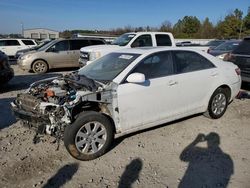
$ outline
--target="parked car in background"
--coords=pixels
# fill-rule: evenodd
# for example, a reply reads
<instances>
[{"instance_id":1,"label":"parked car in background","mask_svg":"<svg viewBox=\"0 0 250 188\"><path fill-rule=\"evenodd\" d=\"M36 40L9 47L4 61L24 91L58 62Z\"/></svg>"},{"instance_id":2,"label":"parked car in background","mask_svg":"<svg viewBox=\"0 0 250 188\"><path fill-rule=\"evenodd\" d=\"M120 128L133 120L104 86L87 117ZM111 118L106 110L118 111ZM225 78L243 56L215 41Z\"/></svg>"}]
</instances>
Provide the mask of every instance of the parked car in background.
<instances>
[{"instance_id":1,"label":"parked car in background","mask_svg":"<svg viewBox=\"0 0 250 188\"><path fill-rule=\"evenodd\" d=\"M0 52L0 85L2 85L6 83L10 80L11 80L14 75L14 71L13 70L10 66L9 64L8 57L6 54L1 51Z\"/></svg>"},{"instance_id":2,"label":"parked car in background","mask_svg":"<svg viewBox=\"0 0 250 188\"><path fill-rule=\"evenodd\" d=\"M81 55L79 61L82 67L83 66L90 63L99 58L111 52L124 48L148 47L166 46L170 46L175 47L174 37L173 37L172 33L164 32L132 32L130 33L126 33L122 35L112 42L111 45L97 45L88 47L84 47L80 49Z\"/></svg>"},{"instance_id":3,"label":"parked car in background","mask_svg":"<svg viewBox=\"0 0 250 188\"><path fill-rule=\"evenodd\" d=\"M48 40L45 40L40 43L36 46L35 47L27 48L22 50L18 50L15 55L15 58L18 59L19 57L20 56L30 51L36 51L37 50L48 43L52 41L50 39L46 39Z\"/></svg>"},{"instance_id":4,"label":"parked car in background","mask_svg":"<svg viewBox=\"0 0 250 188\"><path fill-rule=\"evenodd\" d=\"M209 48L207 52L209 53L209 51L213 49L223 43L227 41L225 40L214 40L210 41L206 44L204 45L206 46L210 47Z\"/></svg>"},{"instance_id":5,"label":"parked car in background","mask_svg":"<svg viewBox=\"0 0 250 188\"><path fill-rule=\"evenodd\" d=\"M237 47L241 41L242 40L230 40L228 41L227 41L221 44L213 49L209 50L209 52L208 53L221 59L223 59L226 54L232 51L237 48Z\"/></svg>"},{"instance_id":6,"label":"parked car in background","mask_svg":"<svg viewBox=\"0 0 250 188\"><path fill-rule=\"evenodd\" d=\"M80 55L80 48L87 46L99 44L105 44L105 41L101 39L91 38L82 38L80 39L63 39L55 40L47 44L35 51L32 51L25 54L19 57L17 62L20 68L24 70L31 70L36 73L44 73L53 68L75 67L79 67L79 62L78 62Z\"/></svg>"},{"instance_id":7,"label":"parked car in background","mask_svg":"<svg viewBox=\"0 0 250 188\"><path fill-rule=\"evenodd\" d=\"M250 82L250 36L245 38L244 39L240 44L239 44L237 48L232 51L232 52L227 54L224 58L225 61L230 61L237 65L240 68L241 72L242 81L246 82Z\"/></svg>"},{"instance_id":8,"label":"parked car in background","mask_svg":"<svg viewBox=\"0 0 250 188\"><path fill-rule=\"evenodd\" d=\"M110 147L115 135L120 136L165 123L195 114L202 113L214 119L222 117L226 110L228 105L238 93L241 85L241 80L237 66L232 63L220 60L202 51L196 50L167 47L155 48L141 48L123 49L106 55L69 75L43 80L33 83L26 93L20 94L12 104L12 108L17 117L22 120L24 124L37 130L42 134L46 133L61 139L63 134L64 144L70 155L79 160L91 160L103 155Z\"/></svg>"},{"instance_id":9,"label":"parked car in background","mask_svg":"<svg viewBox=\"0 0 250 188\"><path fill-rule=\"evenodd\" d=\"M26 49L27 48L31 48L37 46L37 43L32 39L0 39L0 50L5 53L5 54L11 58L14 58L15 55L18 50Z\"/></svg>"}]
</instances>

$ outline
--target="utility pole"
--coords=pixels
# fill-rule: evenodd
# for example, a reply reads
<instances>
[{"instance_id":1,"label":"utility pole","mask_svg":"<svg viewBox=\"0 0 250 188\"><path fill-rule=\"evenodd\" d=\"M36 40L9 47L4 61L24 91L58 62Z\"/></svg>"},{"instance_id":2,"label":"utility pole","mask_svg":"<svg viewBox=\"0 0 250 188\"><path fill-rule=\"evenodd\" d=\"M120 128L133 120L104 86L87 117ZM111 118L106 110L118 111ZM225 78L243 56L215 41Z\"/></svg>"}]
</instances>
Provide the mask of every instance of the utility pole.
<instances>
[{"instance_id":1,"label":"utility pole","mask_svg":"<svg viewBox=\"0 0 250 188\"><path fill-rule=\"evenodd\" d=\"M22 21L21 23L21 32L23 38L24 36L24 25Z\"/></svg>"},{"instance_id":2,"label":"utility pole","mask_svg":"<svg viewBox=\"0 0 250 188\"><path fill-rule=\"evenodd\" d=\"M243 24L243 18L241 21L240 31L239 35L239 39L241 39L241 36Z\"/></svg>"}]
</instances>

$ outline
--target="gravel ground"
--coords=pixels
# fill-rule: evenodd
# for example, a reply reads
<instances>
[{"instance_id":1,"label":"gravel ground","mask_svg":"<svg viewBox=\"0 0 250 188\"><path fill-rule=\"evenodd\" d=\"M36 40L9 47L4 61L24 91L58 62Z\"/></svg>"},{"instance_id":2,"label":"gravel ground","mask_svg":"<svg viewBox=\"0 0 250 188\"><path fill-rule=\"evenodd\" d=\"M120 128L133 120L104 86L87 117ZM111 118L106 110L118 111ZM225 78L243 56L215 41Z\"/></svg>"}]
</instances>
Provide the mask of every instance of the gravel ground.
<instances>
[{"instance_id":1,"label":"gravel ground","mask_svg":"<svg viewBox=\"0 0 250 188\"><path fill-rule=\"evenodd\" d=\"M236 99L229 106L227 111L223 117L217 120L208 119L201 115L197 115L134 134L123 137L116 140L113 146L107 154L93 161L81 162L74 159L69 155L64 147L62 141L59 151L56 151L57 144L53 144L54 139L45 135L41 142L35 145L32 142L34 132L23 127L14 118L9 107L9 103L15 98L17 94L25 90L29 84L36 80L47 77L55 76L61 73L61 70L43 75L37 75L20 71L14 63L13 66L16 76L9 84L0 90L0 187L80 187L150 187L205 187L218 187L247 188L250 184L250 99L240 100ZM201 134L207 135L205 141L202 140ZM249 90L249 85L244 85L244 89ZM65 73L70 70L62 70Z\"/></svg>"}]
</instances>

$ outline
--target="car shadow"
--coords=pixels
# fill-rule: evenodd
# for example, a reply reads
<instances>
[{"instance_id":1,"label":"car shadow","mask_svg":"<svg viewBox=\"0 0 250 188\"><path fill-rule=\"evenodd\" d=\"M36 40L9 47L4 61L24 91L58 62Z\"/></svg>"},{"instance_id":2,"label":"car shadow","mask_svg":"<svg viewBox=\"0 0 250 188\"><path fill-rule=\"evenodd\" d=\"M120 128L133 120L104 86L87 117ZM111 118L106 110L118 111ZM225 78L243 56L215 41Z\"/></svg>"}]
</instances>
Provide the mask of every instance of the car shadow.
<instances>
[{"instance_id":1,"label":"car shadow","mask_svg":"<svg viewBox=\"0 0 250 188\"><path fill-rule=\"evenodd\" d=\"M220 137L216 132L212 132L207 135L200 134L184 149L180 155L180 160L189 164L184 175L179 184L178 188L201 187L215 187L226 188L228 184L230 179L234 172L234 166L233 161L229 155L223 152L219 145L220 145ZM201 147L196 145L202 142L207 142L207 147Z\"/></svg>"},{"instance_id":2,"label":"car shadow","mask_svg":"<svg viewBox=\"0 0 250 188\"><path fill-rule=\"evenodd\" d=\"M72 164L66 165L59 169L57 173L47 181L43 188L57 188L61 187L67 182L71 180L73 176L77 171L79 167L79 165L78 163L74 163Z\"/></svg>"},{"instance_id":3,"label":"car shadow","mask_svg":"<svg viewBox=\"0 0 250 188\"><path fill-rule=\"evenodd\" d=\"M119 182L118 188L131 188L133 183L137 180L139 179L139 175L141 170L143 166L143 163L141 159L139 158L133 160L126 166L125 170L122 175Z\"/></svg>"},{"instance_id":4,"label":"car shadow","mask_svg":"<svg viewBox=\"0 0 250 188\"><path fill-rule=\"evenodd\" d=\"M6 92L15 91L25 89L27 89L33 82L48 78L60 76L62 74L56 73L52 73L47 74L36 74L22 75L18 75L14 76L10 82L1 87L0 88L0 94Z\"/></svg>"},{"instance_id":5,"label":"car shadow","mask_svg":"<svg viewBox=\"0 0 250 188\"><path fill-rule=\"evenodd\" d=\"M0 130L9 126L16 122L16 119L12 112L10 104L15 98L13 97L11 98L0 98L0 110L1 108L0 113Z\"/></svg>"}]
</instances>

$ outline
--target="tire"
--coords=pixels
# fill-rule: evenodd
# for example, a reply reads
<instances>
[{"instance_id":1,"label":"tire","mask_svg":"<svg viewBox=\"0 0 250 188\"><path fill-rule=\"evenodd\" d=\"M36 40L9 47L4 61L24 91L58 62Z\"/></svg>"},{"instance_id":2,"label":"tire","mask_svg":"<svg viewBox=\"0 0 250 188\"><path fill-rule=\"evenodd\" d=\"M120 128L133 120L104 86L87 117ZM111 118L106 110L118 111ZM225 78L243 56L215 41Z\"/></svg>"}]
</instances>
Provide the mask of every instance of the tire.
<instances>
[{"instance_id":1,"label":"tire","mask_svg":"<svg viewBox=\"0 0 250 188\"><path fill-rule=\"evenodd\" d=\"M64 144L67 150L71 156L79 160L85 161L90 160L97 158L107 152L114 138L114 128L111 122L103 115L97 112L84 112L80 114L73 124L69 125L65 128L64 137Z\"/></svg>"},{"instance_id":2,"label":"tire","mask_svg":"<svg viewBox=\"0 0 250 188\"><path fill-rule=\"evenodd\" d=\"M32 71L35 73L46 73L48 70L48 66L46 62L42 60L39 60L35 61L32 65Z\"/></svg>"},{"instance_id":3,"label":"tire","mask_svg":"<svg viewBox=\"0 0 250 188\"><path fill-rule=\"evenodd\" d=\"M228 99L227 92L222 88L218 88L213 94L210 99L209 102L208 108L206 112L204 114L205 116L210 118L213 119L217 119L223 116L227 108L228 104Z\"/></svg>"}]
</instances>

